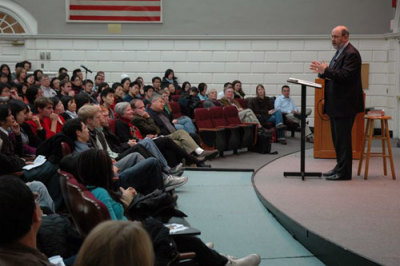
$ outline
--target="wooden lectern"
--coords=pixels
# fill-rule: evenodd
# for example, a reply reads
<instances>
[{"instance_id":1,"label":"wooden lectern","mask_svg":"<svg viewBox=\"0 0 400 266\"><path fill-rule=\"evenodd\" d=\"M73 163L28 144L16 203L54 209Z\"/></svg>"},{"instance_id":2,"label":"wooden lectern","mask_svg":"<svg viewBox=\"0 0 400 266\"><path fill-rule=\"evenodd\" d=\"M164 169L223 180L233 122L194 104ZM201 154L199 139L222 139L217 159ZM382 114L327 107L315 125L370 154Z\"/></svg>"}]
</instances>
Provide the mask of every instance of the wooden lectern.
<instances>
[{"instance_id":1,"label":"wooden lectern","mask_svg":"<svg viewBox=\"0 0 400 266\"><path fill-rule=\"evenodd\" d=\"M317 78L315 82L322 85L322 89L315 89L314 130L314 158L336 158L336 155L332 141L330 122L329 116L323 113L324 95L324 79ZM353 159L359 159L362 149L362 142L364 134L364 112L361 112L356 115L352 131ZM364 101L365 99L365 93L364 95Z\"/></svg>"}]
</instances>

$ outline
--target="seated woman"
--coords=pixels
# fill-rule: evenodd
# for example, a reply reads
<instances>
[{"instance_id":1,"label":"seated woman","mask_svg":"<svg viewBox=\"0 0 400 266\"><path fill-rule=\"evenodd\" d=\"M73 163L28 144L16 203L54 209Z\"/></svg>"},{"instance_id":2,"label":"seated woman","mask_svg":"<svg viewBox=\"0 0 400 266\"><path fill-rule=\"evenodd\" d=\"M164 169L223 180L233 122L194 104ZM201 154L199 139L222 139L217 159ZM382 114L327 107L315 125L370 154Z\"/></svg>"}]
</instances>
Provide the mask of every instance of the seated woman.
<instances>
[{"instance_id":1,"label":"seated woman","mask_svg":"<svg viewBox=\"0 0 400 266\"><path fill-rule=\"evenodd\" d=\"M64 108L65 112L60 115L65 119L65 120L77 118L78 116L76 112L77 108L76 103L74 97L70 96L63 96L61 99L61 101L64 106Z\"/></svg>"},{"instance_id":2,"label":"seated woman","mask_svg":"<svg viewBox=\"0 0 400 266\"><path fill-rule=\"evenodd\" d=\"M173 70L171 69L167 69L165 72L164 76L161 83L161 89L166 88L164 87L169 87L169 84L174 84L174 88L176 89L179 88L178 82L177 81L177 77L175 75Z\"/></svg>"},{"instance_id":3,"label":"seated woman","mask_svg":"<svg viewBox=\"0 0 400 266\"><path fill-rule=\"evenodd\" d=\"M112 172L112 162L109 156L103 151L91 149L82 153L77 161L77 171L79 180L90 190L96 198L105 204L109 211L112 220L128 220L124 215L124 208L128 206L132 201L136 194L135 188L120 189L121 193L117 194L113 189L112 184L113 173ZM259 265L260 261L260 257L256 254L252 254L246 257L239 259L234 259L230 256L226 257L209 248L198 238L189 236L185 237L174 238L179 252L187 252L189 247L191 251L197 252L194 260L201 265L247 265L245 266Z\"/></svg>"},{"instance_id":4,"label":"seated woman","mask_svg":"<svg viewBox=\"0 0 400 266\"><path fill-rule=\"evenodd\" d=\"M121 221L108 221L100 224L94 228L86 238L78 254L74 264L76 266L118 266L122 265L141 266L154 266L154 255L152 242L148 234L139 222ZM123 248L127 252L121 252Z\"/></svg>"},{"instance_id":5,"label":"seated woman","mask_svg":"<svg viewBox=\"0 0 400 266\"><path fill-rule=\"evenodd\" d=\"M280 110L275 110L274 105L270 98L265 95L265 89L262 84L258 84L256 88L256 93L257 97L249 102L249 108L253 110L261 124L265 124L263 123L268 122L274 123L277 130L277 138L280 143L285 145L287 143L285 138L284 131L283 131L286 127L283 122L283 116Z\"/></svg>"},{"instance_id":6,"label":"seated woman","mask_svg":"<svg viewBox=\"0 0 400 266\"><path fill-rule=\"evenodd\" d=\"M55 134L60 133L62 132L62 128L65 122L65 120L61 114L65 112L63 103L61 102L59 98L55 96L49 99L53 102L53 113L51 114L50 115L49 119L44 119L44 123L49 125L50 130ZM54 121L56 121L56 126L54 130L53 125Z\"/></svg>"},{"instance_id":7,"label":"seated woman","mask_svg":"<svg viewBox=\"0 0 400 266\"><path fill-rule=\"evenodd\" d=\"M241 81L237 80L235 80L232 82L232 86L234 91L233 94L234 92L234 98L239 98L244 99L245 95L245 94L242 89L242 85Z\"/></svg>"},{"instance_id":8,"label":"seated woman","mask_svg":"<svg viewBox=\"0 0 400 266\"><path fill-rule=\"evenodd\" d=\"M239 102L234 99L234 93L232 88L226 87L228 88L224 88L224 96L220 101L223 106L235 106L238 110L238 114L241 122L245 122L256 123L258 124L258 128L262 128L262 126L254 113L251 109L243 109Z\"/></svg>"},{"instance_id":9,"label":"seated woman","mask_svg":"<svg viewBox=\"0 0 400 266\"><path fill-rule=\"evenodd\" d=\"M201 100L203 101L208 99L207 94L207 89L208 87L206 83L200 83L198 86L199 93L198 96L200 99Z\"/></svg>"}]
</instances>

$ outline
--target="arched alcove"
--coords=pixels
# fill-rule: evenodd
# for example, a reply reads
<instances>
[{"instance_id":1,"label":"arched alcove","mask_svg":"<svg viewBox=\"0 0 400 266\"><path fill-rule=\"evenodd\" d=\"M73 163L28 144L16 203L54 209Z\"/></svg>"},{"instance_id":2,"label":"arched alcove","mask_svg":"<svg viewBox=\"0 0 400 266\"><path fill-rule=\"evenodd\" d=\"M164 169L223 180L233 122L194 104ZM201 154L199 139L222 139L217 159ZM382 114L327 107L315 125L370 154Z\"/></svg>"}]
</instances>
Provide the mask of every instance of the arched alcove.
<instances>
[{"instance_id":1,"label":"arched alcove","mask_svg":"<svg viewBox=\"0 0 400 266\"><path fill-rule=\"evenodd\" d=\"M37 27L37 22L35 18L24 8L20 5L12 1L8 0L2 0L0 3L0 34L38 34Z\"/></svg>"}]
</instances>

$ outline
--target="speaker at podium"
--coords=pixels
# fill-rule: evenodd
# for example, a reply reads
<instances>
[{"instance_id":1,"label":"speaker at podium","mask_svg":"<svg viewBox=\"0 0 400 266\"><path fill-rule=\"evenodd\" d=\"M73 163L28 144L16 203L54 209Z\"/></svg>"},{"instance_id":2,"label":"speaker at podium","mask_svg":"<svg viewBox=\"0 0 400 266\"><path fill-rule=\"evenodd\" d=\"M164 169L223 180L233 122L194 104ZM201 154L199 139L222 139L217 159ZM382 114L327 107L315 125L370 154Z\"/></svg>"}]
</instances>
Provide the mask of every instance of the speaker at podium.
<instances>
[{"instance_id":1,"label":"speaker at podium","mask_svg":"<svg viewBox=\"0 0 400 266\"><path fill-rule=\"evenodd\" d=\"M322 85L322 89L315 89L314 120L314 158L336 158L336 155L332 141L330 122L329 116L323 113L324 95L324 79L317 78L314 82ZM356 115L352 130L352 139L353 155L353 159L359 159L361 154L362 148L362 141L364 134L364 112L361 112ZM365 102L365 92L364 94L364 104Z\"/></svg>"}]
</instances>

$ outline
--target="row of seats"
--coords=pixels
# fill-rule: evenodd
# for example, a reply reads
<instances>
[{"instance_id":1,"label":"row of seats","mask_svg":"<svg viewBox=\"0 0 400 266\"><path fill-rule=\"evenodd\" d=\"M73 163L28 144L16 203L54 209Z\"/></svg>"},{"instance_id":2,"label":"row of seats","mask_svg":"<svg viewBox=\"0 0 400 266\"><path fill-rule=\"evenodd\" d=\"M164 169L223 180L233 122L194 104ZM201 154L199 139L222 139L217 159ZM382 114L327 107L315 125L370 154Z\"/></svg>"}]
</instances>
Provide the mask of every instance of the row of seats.
<instances>
[{"instance_id":1,"label":"row of seats","mask_svg":"<svg viewBox=\"0 0 400 266\"><path fill-rule=\"evenodd\" d=\"M216 149L220 152L220 156L223 156L224 151L233 150L235 154L239 148L248 148L256 144L257 138L257 123L242 123L239 118L237 108L233 106L223 107L199 108L194 109L194 116L195 122L198 128L202 146L209 149Z\"/></svg>"}]
</instances>

